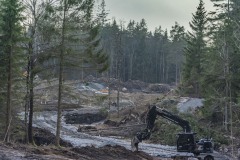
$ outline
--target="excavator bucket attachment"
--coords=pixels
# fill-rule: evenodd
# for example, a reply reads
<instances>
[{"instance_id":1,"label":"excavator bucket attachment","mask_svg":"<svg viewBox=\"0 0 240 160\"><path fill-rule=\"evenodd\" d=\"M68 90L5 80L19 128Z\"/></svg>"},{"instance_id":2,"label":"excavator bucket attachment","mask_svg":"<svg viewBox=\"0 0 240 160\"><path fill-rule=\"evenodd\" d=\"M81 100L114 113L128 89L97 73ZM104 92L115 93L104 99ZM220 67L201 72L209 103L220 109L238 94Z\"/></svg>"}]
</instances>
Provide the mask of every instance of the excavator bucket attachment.
<instances>
[{"instance_id":1,"label":"excavator bucket attachment","mask_svg":"<svg viewBox=\"0 0 240 160\"><path fill-rule=\"evenodd\" d=\"M138 145L140 141L139 140L137 137L138 136L134 136L131 141L131 147L133 152L136 151L138 151Z\"/></svg>"}]
</instances>

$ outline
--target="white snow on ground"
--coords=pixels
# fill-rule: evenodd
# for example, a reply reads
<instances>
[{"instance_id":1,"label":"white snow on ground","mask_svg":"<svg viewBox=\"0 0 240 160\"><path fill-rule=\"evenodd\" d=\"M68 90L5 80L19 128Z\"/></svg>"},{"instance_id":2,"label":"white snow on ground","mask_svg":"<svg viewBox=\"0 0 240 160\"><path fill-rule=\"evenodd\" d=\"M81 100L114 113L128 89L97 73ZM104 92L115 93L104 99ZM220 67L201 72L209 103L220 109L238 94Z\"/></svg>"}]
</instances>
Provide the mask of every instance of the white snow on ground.
<instances>
[{"instance_id":1,"label":"white snow on ground","mask_svg":"<svg viewBox=\"0 0 240 160\"><path fill-rule=\"evenodd\" d=\"M107 145L119 145L124 147L127 149L131 150L131 147L130 140L126 140L114 138L107 137L93 136L83 133L77 132L77 127L73 126L74 125L66 124L63 119L62 123L61 136L61 138L69 142L76 147L83 147L88 146L101 147ZM140 143L139 146L139 150L141 150L153 156L168 157L170 157L177 154L180 155L186 155L190 156L193 154L189 153L180 153L176 152L176 148L171 146L167 146L155 144ZM38 114L35 114L33 121L34 126L36 127L43 128L48 130L54 134L56 133L56 124L57 116L55 111L51 111L51 112L47 111L49 112L42 112Z\"/></svg>"},{"instance_id":2,"label":"white snow on ground","mask_svg":"<svg viewBox=\"0 0 240 160\"><path fill-rule=\"evenodd\" d=\"M181 97L180 101L177 105L177 110L178 108L179 112L191 112L198 108L198 107L202 107L203 105L203 103L204 99L194 98L185 97Z\"/></svg>"}]
</instances>

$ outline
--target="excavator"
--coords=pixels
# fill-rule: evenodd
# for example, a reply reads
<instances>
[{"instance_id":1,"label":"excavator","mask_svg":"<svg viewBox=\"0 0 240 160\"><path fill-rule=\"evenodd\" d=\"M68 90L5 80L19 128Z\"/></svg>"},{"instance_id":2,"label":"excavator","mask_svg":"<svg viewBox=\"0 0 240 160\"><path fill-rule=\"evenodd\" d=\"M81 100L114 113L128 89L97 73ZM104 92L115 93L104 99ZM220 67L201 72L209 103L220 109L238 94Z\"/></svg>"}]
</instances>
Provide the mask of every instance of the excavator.
<instances>
[{"instance_id":1,"label":"excavator","mask_svg":"<svg viewBox=\"0 0 240 160\"><path fill-rule=\"evenodd\" d=\"M162 109L154 105L153 106L149 106L149 110L146 119L146 127L143 131L137 132L137 133L133 138L131 142L132 150L134 151L138 151L138 144L144 140L146 140L150 138L154 125L155 121L158 115L172 122L177 125L181 126L183 130L181 133L178 133L177 138L177 152L186 152L191 153L200 159L201 159L199 155L202 154L203 159L206 160L214 160L214 156L212 155L213 151L213 144L212 140L207 138L205 139L201 139L197 142L195 137L196 133L192 132L189 122L183 119L176 115L175 115L164 109Z\"/></svg>"}]
</instances>

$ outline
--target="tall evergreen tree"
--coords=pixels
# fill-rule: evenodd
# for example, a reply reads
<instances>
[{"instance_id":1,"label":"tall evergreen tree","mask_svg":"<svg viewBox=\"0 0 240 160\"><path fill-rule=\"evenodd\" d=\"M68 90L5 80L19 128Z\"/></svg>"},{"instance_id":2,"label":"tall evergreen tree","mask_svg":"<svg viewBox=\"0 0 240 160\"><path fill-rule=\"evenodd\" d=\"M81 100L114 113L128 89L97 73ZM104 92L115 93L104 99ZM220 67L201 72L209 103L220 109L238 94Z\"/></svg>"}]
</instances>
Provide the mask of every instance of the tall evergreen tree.
<instances>
[{"instance_id":1,"label":"tall evergreen tree","mask_svg":"<svg viewBox=\"0 0 240 160\"><path fill-rule=\"evenodd\" d=\"M219 106L219 111L224 115L223 121L223 125L226 131L230 131L230 125L232 102L237 102L237 98L239 94L239 84L240 80L239 73L239 50L236 44L236 36L234 33L237 27L236 22L233 17L234 13L238 3L234 0L222 1L218 1L214 0L212 1L217 2L218 12L213 15L211 19L212 26L211 30L212 40L213 42L210 47L209 56L208 60L205 67L204 84L204 93L205 93L208 106ZM240 16L235 15L234 17L237 18Z\"/></svg>"},{"instance_id":2,"label":"tall evergreen tree","mask_svg":"<svg viewBox=\"0 0 240 160\"><path fill-rule=\"evenodd\" d=\"M197 97L201 96L200 81L202 75L203 67L202 67L204 59L204 55L206 51L206 43L204 39L205 37L207 18L207 14L205 10L203 0L200 0L199 7L198 5L197 10L194 15L193 13L193 18L190 24L192 31L187 33L187 45L185 49L185 54L186 60L184 65L183 76L183 80L182 82L185 90L188 94L192 94Z\"/></svg>"},{"instance_id":3,"label":"tall evergreen tree","mask_svg":"<svg viewBox=\"0 0 240 160\"><path fill-rule=\"evenodd\" d=\"M110 61L110 73L111 77L117 78L118 77L117 73L118 59L114 57L117 57L118 48L119 50L121 47L119 43L120 38L119 33L120 33L120 29L118 28L120 28L117 24L116 20L114 19L111 25L110 26L110 41L111 47L109 55Z\"/></svg>"},{"instance_id":4,"label":"tall evergreen tree","mask_svg":"<svg viewBox=\"0 0 240 160\"><path fill-rule=\"evenodd\" d=\"M175 24L170 31L171 45L170 54L169 52L168 59L168 78L167 78L169 83L175 83L177 86L180 81L180 74L182 69L183 55L183 51L185 44L185 39L184 41L185 35L185 30L184 26L180 26L176 21Z\"/></svg>"},{"instance_id":5,"label":"tall evergreen tree","mask_svg":"<svg viewBox=\"0 0 240 160\"><path fill-rule=\"evenodd\" d=\"M2 58L4 57L5 58L0 60L4 62L4 72L2 73L6 79L6 87L7 91L6 96L6 117L5 136L4 141L8 142L9 140L10 133L11 129L12 114L13 102L13 91L14 83L16 79L21 73L18 69L22 67L23 58L25 57L20 53L23 53L21 49L20 43L22 39L22 33L23 29L20 23L23 19L23 17L21 13L23 9L22 4L17 0L3 0L1 1L0 2L0 32L1 36L0 43Z\"/></svg>"},{"instance_id":6,"label":"tall evergreen tree","mask_svg":"<svg viewBox=\"0 0 240 160\"><path fill-rule=\"evenodd\" d=\"M136 36L134 33L136 23L134 22L136 21L130 21L127 26L127 35L126 40L127 54L128 58L126 59L130 60L128 62L129 69L128 70L128 79L130 79L131 81L133 74L133 65L134 59L136 55L136 40L135 36Z\"/></svg>"},{"instance_id":7,"label":"tall evergreen tree","mask_svg":"<svg viewBox=\"0 0 240 160\"><path fill-rule=\"evenodd\" d=\"M144 82L146 79L146 70L145 65L147 61L148 57L149 58L146 54L146 45L145 41L147 37L148 30L147 29L147 25L145 19L143 19L138 23L136 24L135 31L134 31L136 35L136 42L138 46L136 49L136 57L134 62L133 63L134 67L133 69L133 73L136 79L142 79Z\"/></svg>"},{"instance_id":8,"label":"tall evergreen tree","mask_svg":"<svg viewBox=\"0 0 240 160\"><path fill-rule=\"evenodd\" d=\"M75 1L61 0L59 4L56 9L57 9L56 19L60 20L59 21L58 26L60 37L59 46L60 50L59 51L59 78L58 76L59 81L58 88L58 106L57 104L58 112L57 117L56 138L56 145L60 147L60 135L61 127L62 107L62 103L63 83L64 82L63 75L66 57L68 53L71 49L67 46L67 43L71 43L72 42L68 42L69 38L69 33L74 34L75 24L76 26L79 24L73 23L75 19L76 20L80 21L81 20L77 12L79 12L82 5L87 5L83 7L86 8L91 7L93 6L92 1L88 2L79 2ZM92 9L87 9L86 16L90 18L89 14L92 14L88 11Z\"/></svg>"},{"instance_id":9,"label":"tall evergreen tree","mask_svg":"<svg viewBox=\"0 0 240 160\"><path fill-rule=\"evenodd\" d=\"M53 4L53 0L23 0L23 5L25 6L24 10L24 14L28 16L27 17L23 24L24 24L27 29L28 29L26 35L25 35L28 40L26 45L28 61L27 66L27 73L26 77L27 79L26 83L27 87L25 110L26 112L25 119L25 123L27 123L27 118L28 120L28 125L26 128L26 141L28 144L28 142L33 144L33 130L32 126L34 103L34 86L37 84L34 84L34 78L37 74L39 71L39 63L38 65L39 58L41 54L44 50L43 46L43 42L41 41L41 37L39 29L45 19L46 18L44 18L48 11L48 7L52 2ZM51 28L50 24L48 27ZM47 32L47 30L44 31Z\"/></svg>"},{"instance_id":10,"label":"tall evergreen tree","mask_svg":"<svg viewBox=\"0 0 240 160\"><path fill-rule=\"evenodd\" d=\"M240 1L236 0L232 0L230 4L232 9L230 10L229 11L229 17L231 18L232 22L233 30L233 34L234 42L235 46L238 50L240 53L240 15L239 17L240 11Z\"/></svg>"},{"instance_id":11,"label":"tall evergreen tree","mask_svg":"<svg viewBox=\"0 0 240 160\"><path fill-rule=\"evenodd\" d=\"M51 45L51 50L48 52L46 52L46 57L50 57L49 61L55 60L55 65L49 64L55 67L52 69L56 69L55 76L59 77L58 78L58 102L57 107L58 111L57 117L56 140L56 146L60 146L61 116L62 118L62 103L63 95L67 95L67 92L64 92L64 81L69 78L71 79L75 77L76 78L82 68L85 68L89 70L96 70L103 71L108 67L107 63L107 56L102 52L102 48L100 45L100 37L98 36L99 30L99 24L93 23L95 22L92 18L92 12L94 4L93 0L76 1L64 0L54 2L56 3L49 7L49 13L46 17L50 23L54 22L52 29L51 39L48 41ZM49 37L49 35L42 36L45 38ZM47 23L44 27L48 28ZM73 76L72 72L77 74Z\"/></svg>"},{"instance_id":12,"label":"tall evergreen tree","mask_svg":"<svg viewBox=\"0 0 240 160\"><path fill-rule=\"evenodd\" d=\"M97 15L97 22L100 26L104 26L108 20L107 17L108 14L105 8L106 6L105 0L101 0L101 4L100 4L98 9L99 11L98 10L99 13Z\"/></svg>"}]
</instances>

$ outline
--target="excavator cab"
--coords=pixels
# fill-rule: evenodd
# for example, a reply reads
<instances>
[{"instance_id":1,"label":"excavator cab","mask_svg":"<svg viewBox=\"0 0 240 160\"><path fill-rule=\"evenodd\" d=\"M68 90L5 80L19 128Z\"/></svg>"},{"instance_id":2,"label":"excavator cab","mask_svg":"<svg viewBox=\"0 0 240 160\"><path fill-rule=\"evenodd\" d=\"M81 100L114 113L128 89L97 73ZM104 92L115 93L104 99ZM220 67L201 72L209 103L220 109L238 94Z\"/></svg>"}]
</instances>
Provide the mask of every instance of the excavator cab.
<instances>
[{"instance_id":1,"label":"excavator cab","mask_svg":"<svg viewBox=\"0 0 240 160\"><path fill-rule=\"evenodd\" d=\"M197 149L196 150L200 153L213 153L213 143L211 139L205 138L207 139L200 139L198 142L197 140L196 146L197 144Z\"/></svg>"},{"instance_id":2,"label":"excavator cab","mask_svg":"<svg viewBox=\"0 0 240 160\"><path fill-rule=\"evenodd\" d=\"M176 136L178 136L177 141L177 151L180 152L192 152L190 153L194 152L194 151L196 147L195 138L195 134L197 133L180 133Z\"/></svg>"},{"instance_id":3,"label":"excavator cab","mask_svg":"<svg viewBox=\"0 0 240 160\"><path fill-rule=\"evenodd\" d=\"M213 153L213 143L211 139L200 139L199 141L195 141L195 137L196 133L185 133L183 132L178 134L177 143L177 151L180 152L190 152L195 154L206 153Z\"/></svg>"}]
</instances>

